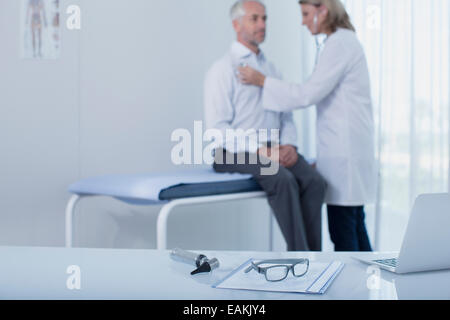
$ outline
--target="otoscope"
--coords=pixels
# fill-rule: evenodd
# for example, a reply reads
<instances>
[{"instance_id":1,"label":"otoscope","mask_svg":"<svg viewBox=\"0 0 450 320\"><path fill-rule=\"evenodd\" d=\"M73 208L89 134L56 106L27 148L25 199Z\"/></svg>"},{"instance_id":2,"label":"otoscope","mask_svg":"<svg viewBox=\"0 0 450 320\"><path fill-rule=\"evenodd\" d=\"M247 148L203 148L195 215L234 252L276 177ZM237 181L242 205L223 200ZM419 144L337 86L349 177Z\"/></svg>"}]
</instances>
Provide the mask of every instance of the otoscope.
<instances>
[{"instance_id":1,"label":"otoscope","mask_svg":"<svg viewBox=\"0 0 450 320\"><path fill-rule=\"evenodd\" d=\"M219 268L219 262L216 258L208 259L205 255L183 250L179 248L174 248L171 253L171 258L178 261L193 265L198 268L191 272L191 276L199 273L203 273L210 272L214 269Z\"/></svg>"}]
</instances>

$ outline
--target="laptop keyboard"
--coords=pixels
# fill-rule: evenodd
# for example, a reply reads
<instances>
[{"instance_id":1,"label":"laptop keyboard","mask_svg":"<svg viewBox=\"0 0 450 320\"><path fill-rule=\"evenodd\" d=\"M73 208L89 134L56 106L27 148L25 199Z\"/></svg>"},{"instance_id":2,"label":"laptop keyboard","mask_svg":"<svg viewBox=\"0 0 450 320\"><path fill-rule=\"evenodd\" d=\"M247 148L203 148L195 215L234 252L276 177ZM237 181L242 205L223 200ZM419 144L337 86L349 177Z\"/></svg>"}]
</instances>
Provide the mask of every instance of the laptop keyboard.
<instances>
[{"instance_id":1,"label":"laptop keyboard","mask_svg":"<svg viewBox=\"0 0 450 320\"><path fill-rule=\"evenodd\" d=\"M397 267L398 260L397 258L393 258L393 259L374 260L373 261L378 263L386 265L390 267Z\"/></svg>"}]
</instances>

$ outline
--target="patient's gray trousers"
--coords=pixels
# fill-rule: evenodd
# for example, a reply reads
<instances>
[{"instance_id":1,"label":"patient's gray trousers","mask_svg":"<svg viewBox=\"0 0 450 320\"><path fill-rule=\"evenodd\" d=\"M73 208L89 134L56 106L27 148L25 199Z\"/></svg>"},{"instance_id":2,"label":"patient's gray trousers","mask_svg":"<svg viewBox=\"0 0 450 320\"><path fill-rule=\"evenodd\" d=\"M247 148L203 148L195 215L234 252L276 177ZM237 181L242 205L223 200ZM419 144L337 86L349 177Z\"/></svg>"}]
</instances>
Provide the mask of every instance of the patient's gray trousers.
<instances>
[{"instance_id":1,"label":"patient's gray trousers","mask_svg":"<svg viewBox=\"0 0 450 320\"><path fill-rule=\"evenodd\" d=\"M248 152L245 156L245 164L237 164L237 154L231 155L227 155L235 158L233 162L225 161L216 161L213 167L216 172L225 173L225 172L232 173L251 174L260 185L267 195L269 204L273 211L279 226L286 242L288 251L320 251L322 248L321 233L322 227L321 210L324 199L326 188L326 182L316 170L300 155L296 164L291 168L285 168L280 165L278 173L274 175L261 175L261 168L269 166L264 165L258 160L257 164L250 164ZM223 152L223 159L228 159L224 150L216 150L216 156L219 152Z\"/></svg>"}]
</instances>

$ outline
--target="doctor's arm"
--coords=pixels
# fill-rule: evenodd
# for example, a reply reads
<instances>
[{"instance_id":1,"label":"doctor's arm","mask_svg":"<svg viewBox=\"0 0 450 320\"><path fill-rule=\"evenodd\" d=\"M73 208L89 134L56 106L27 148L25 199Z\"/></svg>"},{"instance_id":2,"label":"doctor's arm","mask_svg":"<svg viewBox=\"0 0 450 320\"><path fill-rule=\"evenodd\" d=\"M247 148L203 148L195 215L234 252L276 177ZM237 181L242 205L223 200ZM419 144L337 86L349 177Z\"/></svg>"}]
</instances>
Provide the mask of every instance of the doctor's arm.
<instances>
[{"instance_id":1,"label":"doctor's arm","mask_svg":"<svg viewBox=\"0 0 450 320\"><path fill-rule=\"evenodd\" d=\"M323 52L314 72L308 80L302 84L294 84L282 82L276 79L271 78L267 78L264 83L263 104L265 109L280 111L291 111L297 109L306 108L320 102L328 96L337 87L344 77L348 69L349 62L352 58L351 52L340 44L335 42L330 44Z\"/></svg>"},{"instance_id":2,"label":"doctor's arm","mask_svg":"<svg viewBox=\"0 0 450 320\"><path fill-rule=\"evenodd\" d=\"M264 87L263 96L263 105L265 109L281 112L291 111L296 109L305 108L318 103L328 96L336 87L343 78L348 68L349 62L352 58L351 52L339 43L335 42L328 45L323 52L318 64L310 78L302 84L297 84L289 83L270 77L266 77L255 70L251 70L247 67L241 70L241 78L244 83L252 84Z\"/></svg>"}]
</instances>

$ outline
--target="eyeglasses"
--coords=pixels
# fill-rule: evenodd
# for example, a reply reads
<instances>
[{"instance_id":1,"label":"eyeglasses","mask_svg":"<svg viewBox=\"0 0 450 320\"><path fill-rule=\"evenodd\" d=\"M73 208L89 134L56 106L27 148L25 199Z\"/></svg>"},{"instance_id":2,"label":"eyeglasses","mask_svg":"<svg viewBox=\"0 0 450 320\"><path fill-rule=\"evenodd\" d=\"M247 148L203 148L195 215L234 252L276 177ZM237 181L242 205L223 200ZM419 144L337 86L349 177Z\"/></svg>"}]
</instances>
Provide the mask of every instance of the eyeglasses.
<instances>
[{"instance_id":1,"label":"eyeglasses","mask_svg":"<svg viewBox=\"0 0 450 320\"><path fill-rule=\"evenodd\" d=\"M250 266L245 270L245 273L248 273L252 270L254 270L261 274L264 274L267 281L272 282L276 282L284 280L288 275L289 271L292 271L293 276L298 278L304 276L308 272L309 266L309 259L278 259L276 260L264 260L257 263L252 262ZM266 267L261 267L261 265L266 265L270 265Z\"/></svg>"}]
</instances>

